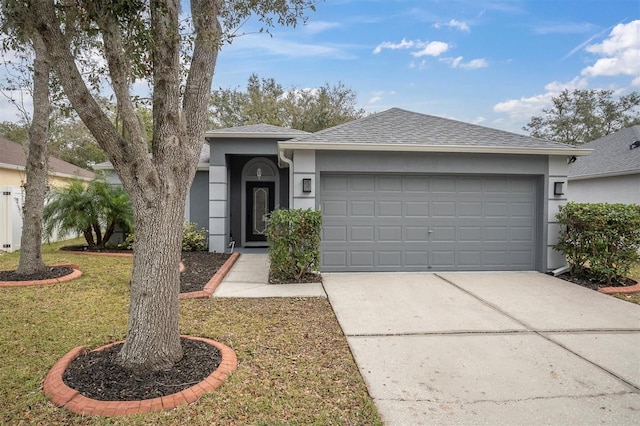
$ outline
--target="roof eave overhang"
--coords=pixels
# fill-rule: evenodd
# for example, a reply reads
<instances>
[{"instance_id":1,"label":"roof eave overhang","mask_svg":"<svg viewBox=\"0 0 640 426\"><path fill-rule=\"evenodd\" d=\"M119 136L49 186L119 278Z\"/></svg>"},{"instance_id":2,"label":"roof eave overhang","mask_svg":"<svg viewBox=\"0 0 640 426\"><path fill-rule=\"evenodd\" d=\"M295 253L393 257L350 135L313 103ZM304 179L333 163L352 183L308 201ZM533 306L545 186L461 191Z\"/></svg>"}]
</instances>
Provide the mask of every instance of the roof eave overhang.
<instances>
[{"instance_id":1,"label":"roof eave overhang","mask_svg":"<svg viewBox=\"0 0 640 426\"><path fill-rule=\"evenodd\" d=\"M498 154L544 155L561 155L582 156L589 155L593 149L566 148L524 147L484 146L452 145L429 145L395 144L325 143L311 143L283 141L278 143L279 150L327 150L350 151L372 151L395 152L429 152L452 153L475 153Z\"/></svg>"},{"instance_id":2,"label":"roof eave overhang","mask_svg":"<svg viewBox=\"0 0 640 426\"><path fill-rule=\"evenodd\" d=\"M599 178L603 178L623 176L632 175L640 175L640 168L635 170L617 171L605 173L597 173L584 175L572 176L567 177L570 180L581 180Z\"/></svg>"},{"instance_id":3,"label":"roof eave overhang","mask_svg":"<svg viewBox=\"0 0 640 426\"><path fill-rule=\"evenodd\" d=\"M298 133L280 133L258 132L208 132L204 134L206 139L222 139L220 138L246 139L250 138L257 139L290 139L302 136L304 134Z\"/></svg>"},{"instance_id":4,"label":"roof eave overhang","mask_svg":"<svg viewBox=\"0 0 640 426\"><path fill-rule=\"evenodd\" d=\"M48 176L52 176L55 177L68 179L73 178L78 178L82 180L91 180L91 177L82 176L75 174L64 173L51 170L48 170ZM0 163L0 169L13 170L21 172L27 172L24 166L15 165L6 163Z\"/></svg>"}]
</instances>

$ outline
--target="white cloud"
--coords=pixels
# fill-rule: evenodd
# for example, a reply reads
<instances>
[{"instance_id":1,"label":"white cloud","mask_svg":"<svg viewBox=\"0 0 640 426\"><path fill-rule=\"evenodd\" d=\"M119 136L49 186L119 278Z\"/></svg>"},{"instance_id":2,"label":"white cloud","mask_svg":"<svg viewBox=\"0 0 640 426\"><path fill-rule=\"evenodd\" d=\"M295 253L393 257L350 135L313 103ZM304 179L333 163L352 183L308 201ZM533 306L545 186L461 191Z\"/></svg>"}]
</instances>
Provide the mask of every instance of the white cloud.
<instances>
[{"instance_id":1,"label":"white cloud","mask_svg":"<svg viewBox=\"0 0 640 426\"><path fill-rule=\"evenodd\" d=\"M397 93L394 91L387 91L389 92L381 91L373 91L372 94L371 98L367 101L367 105L370 105L375 104L380 102L387 96L393 96Z\"/></svg>"},{"instance_id":2,"label":"white cloud","mask_svg":"<svg viewBox=\"0 0 640 426\"><path fill-rule=\"evenodd\" d=\"M376 46L372 53L379 54L384 49L396 50L405 49L420 49L411 53L411 55L415 57L430 56L438 56L446 51L451 47L447 43L439 41L425 42L418 40L406 40L404 37L399 43L389 42L383 42Z\"/></svg>"},{"instance_id":3,"label":"white cloud","mask_svg":"<svg viewBox=\"0 0 640 426\"><path fill-rule=\"evenodd\" d=\"M510 118L515 120L528 119L535 115L539 115L542 109L551 104L551 98L557 95L564 90L585 89L588 85L587 79L576 77L568 82L564 82L553 81L545 86L545 93L527 97L522 97L519 99L512 99L496 104L493 109L495 112L508 114Z\"/></svg>"},{"instance_id":4,"label":"white cloud","mask_svg":"<svg viewBox=\"0 0 640 426\"><path fill-rule=\"evenodd\" d=\"M438 29L444 26L445 26L462 31L468 32L470 31L470 27L469 26L466 22L462 21L458 21L452 18L449 22L445 23L438 23L434 24L434 27Z\"/></svg>"},{"instance_id":5,"label":"white cloud","mask_svg":"<svg viewBox=\"0 0 640 426\"><path fill-rule=\"evenodd\" d=\"M478 117L477 117L471 121L474 124L478 124L478 125L486 121L486 118L481 116L480 116Z\"/></svg>"},{"instance_id":6,"label":"white cloud","mask_svg":"<svg viewBox=\"0 0 640 426\"><path fill-rule=\"evenodd\" d=\"M432 56L436 57L446 52L449 48L449 45L447 43L438 41L433 41L425 45L420 51L411 53L413 57Z\"/></svg>"},{"instance_id":7,"label":"white cloud","mask_svg":"<svg viewBox=\"0 0 640 426\"><path fill-rule=\"evenodd\" d=\"M459 56L455 58L442 58L441 61L445 62L449 62L451 67L454 68L471 69L475 69L484 68L489 66L488 62L483 58L474 59L468 62L463 62L463 56Z\"/></svg>"},{"instance_id":8,"label":"white cloud","mask_svg":"<svg viewBox=\"0 0 640 426\"><path fill-rule=\"evenodd\" d=\"M407 40L403 38L400 43L387 42L383 42L378 45L373 51L374 54L378 54L384 49L389 49L393 50L402 49L409 49L415 47L415 42L413 41Z\"/></svg>"},{"instance_id":9,"label":"white cloud","mask_svg":"<svg viewBox=\"0 0 640 426\"><path fill-rule=\"evenodd\" d=\"M608 37L603 42L598 44L589 45L584 49L588 52L603 56L592 65L587 67L582 70L581 75L590 77L628 75L636 78L640 76L640 20L636 20L626 24L619 24L614 27Z\"/></svg>"}]
</instances>

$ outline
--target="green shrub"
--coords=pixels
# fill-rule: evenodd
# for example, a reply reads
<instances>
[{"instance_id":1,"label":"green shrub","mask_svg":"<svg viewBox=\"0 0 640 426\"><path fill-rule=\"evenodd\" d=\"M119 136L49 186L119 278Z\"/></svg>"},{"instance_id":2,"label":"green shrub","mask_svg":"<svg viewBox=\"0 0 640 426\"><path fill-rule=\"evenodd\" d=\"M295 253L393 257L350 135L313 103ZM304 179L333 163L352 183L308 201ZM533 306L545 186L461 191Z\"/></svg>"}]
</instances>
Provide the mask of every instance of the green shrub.
<instances>
[{"instance_id":1,"label":"green shrub","mask_svg":"<svg viewBox=\"0 0 640 426\"><path fill-rule=\"evenodd\" d=\"M203 228L197 231L197 224L190 222L185 222L183 229L182 251L207 251L207 230Z\"/></svg>"},{"instance_id":2,"label":"green shrub","mask_svg":"<svg viewBox=\"0 0 640 426\"><path fill-rule=\"evenodd\" d=\"M306 274L319 270L320 252L320 236L322 220L322 216L320 211L296 209L280 209L272 212L270 218L266 233L269 243L270 272L274 279L287 281L298 280Z\"/></svg>"},{"instance_id":3,"label":"green shrub","mask_svg":"<svg viewBox=\"0 0 640 426\"><path fill-rule=\"evenodd\" d=\"M207 230L203 228L201 230L197 230L196 224L191 222L185 222L183 228L182 251L207 251ZM133 232L130 232L122 243L118 244L118 248L122 249L133 250L135 236Z\"/></svg>"},{"instance_id":4,"label":"green shrub","mask_svg":"<svg viewBox=\"0 0 640 426\"><path fill-rule=\"evenodd\" d=\"M599 203L595 204L570 202L560 208L557 218L562 227L560 238L554 248L565 254L572 274L581 277L604 283L611 284L626 277L632 265L640 260L640 206L636 205Z\"/></svg>"}]
</instances>

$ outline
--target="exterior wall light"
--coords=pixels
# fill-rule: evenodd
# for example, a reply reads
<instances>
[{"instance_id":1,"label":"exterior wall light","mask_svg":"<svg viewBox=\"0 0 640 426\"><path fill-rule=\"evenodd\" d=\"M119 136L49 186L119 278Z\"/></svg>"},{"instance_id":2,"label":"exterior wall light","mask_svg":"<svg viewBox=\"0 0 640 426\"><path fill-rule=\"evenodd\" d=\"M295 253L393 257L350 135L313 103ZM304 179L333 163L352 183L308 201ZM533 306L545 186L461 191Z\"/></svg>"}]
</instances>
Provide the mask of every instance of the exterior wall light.
<instances>
[{"instance_id":1,"label":"exterior wall light","mask_svg":"<svg viewBox=\"0 0 640 426\"><path fill-rule=\"evenodd\" d=\"M311 183L311 178L303 178L302 181L302 192L305 193L310 193L312 192Z\"/></svg>"},{"instance_id":2,"label":"exterior wall light","mask_svg":"<svg viewBox=\"0 0 640 426\"><path fill-rule=\"evenodd\" d=\"M555 182L554 185L554 195L564 195L563 188L563 186L564 182Z\"/></svg>"}]
</instances>

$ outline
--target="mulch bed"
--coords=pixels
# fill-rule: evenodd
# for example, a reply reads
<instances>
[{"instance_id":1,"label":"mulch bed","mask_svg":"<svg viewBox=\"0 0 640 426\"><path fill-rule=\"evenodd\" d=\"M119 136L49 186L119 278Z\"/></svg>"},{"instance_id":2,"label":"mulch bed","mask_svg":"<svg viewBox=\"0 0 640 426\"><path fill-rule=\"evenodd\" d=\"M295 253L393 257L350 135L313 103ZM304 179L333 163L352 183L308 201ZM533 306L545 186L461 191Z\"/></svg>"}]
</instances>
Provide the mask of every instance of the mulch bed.
<instances>
[{"instance_id":1,"label":"mulch bed","mask_svg":"<svg viewBox=\"0 0 640 426\"><path fill-rule=\"evenodd\" d=\"M222 358L219 349L204 342L182 338L183 358L168 370L138 375L117 365L117 355L123 344L117 344L101 351L89 352L74 359L68 366L63 375L63 380L65 384L88 398L104 401L131 401L149 399L170 395L179 392L200 382L218 368Z\"/></svg>"},{"instance_id":2,"label":"mulch bed","mask_svg":"<svg viewBox=\"0 0 640 426\"><path fill-rule=\"evenodd\" d=\"M609 284L591 280L587 278L579 277L573 275L569 273L564 273L556 277L590 289L595 290L606 287L623 287L632 286L638 283L634 280L629 278L625 278L622 282L616 282Z\"/></svg>"},{"instance_id":3,"label":"mulch bed","mask_svg":"<svg viewBox=\"0 0 640 426\"><path fill-rule=\"evenodd\" d=\"M45 269L45 270L39 273L29 274L18 274L15 270L5 271L0 271L0 281L35 281L59 278L70 274L74 271L71 267L65 266L52 266Z\"/></svg>"},{"instance_id":4,"label":"mulch bed","mask_svg":"<svg viewBox=\"0 0 640 426\"><path fill-rule=\"evenodd\" d=\"M303 275L300 279L292 280L284 280L274 276L270 271L268 280L270 284L279 284L302 283L322 283L322 277L320 274L312 273L307 273Z\"/></svg>"},{"instance_id":5,"label":"mulch bed","mask_svg":"<svg viewBox=\"0 0 640 426\"><path fill-rule=\"evenodd\" d=\"M204 252L182 252L182 262L185 268L181 275L180 292L184 293L202 290L207 283L230 256L229 254Z\"/></svg>"}]
</instances>

